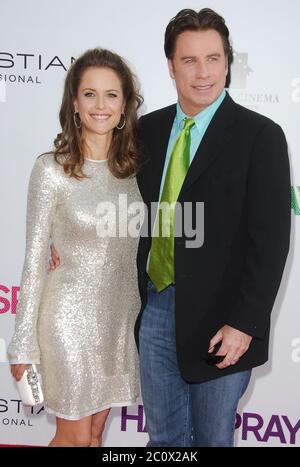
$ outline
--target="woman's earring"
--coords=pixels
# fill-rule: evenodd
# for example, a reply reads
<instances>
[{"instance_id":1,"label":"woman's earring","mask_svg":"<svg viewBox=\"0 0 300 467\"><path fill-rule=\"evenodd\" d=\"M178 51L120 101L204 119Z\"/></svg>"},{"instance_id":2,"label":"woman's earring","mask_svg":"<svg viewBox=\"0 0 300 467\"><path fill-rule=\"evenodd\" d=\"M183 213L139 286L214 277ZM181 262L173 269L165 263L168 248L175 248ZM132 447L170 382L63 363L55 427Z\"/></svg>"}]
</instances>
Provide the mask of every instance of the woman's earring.
<instances>
[{"instance_id":1,"label":"woman's earring","mask_svg":"<svg viewBox=\"0 0 300 467\"><path fill-rule=\"evenodd\" d=\"M117 126L121 123L119 121L119 124L115 127L119 130L122 130L125 126L126 122L126 118L124 112L123 114L122 112L121 117L123 116L123 124L122 122L121 126ZM120 120L121 122L121 119Z\"/></svg>"},{"instance_id":2,"label":"woman's earring","mask_svg":"<svg viewBox=\"0 0 300 467\"><path fill-rule=\"evenodd\" d=\"M81 127L81 122L79 114L79 112L74 111L73 118L75 127L78 129L82 128Z\"/></svg>"}]
</instances>

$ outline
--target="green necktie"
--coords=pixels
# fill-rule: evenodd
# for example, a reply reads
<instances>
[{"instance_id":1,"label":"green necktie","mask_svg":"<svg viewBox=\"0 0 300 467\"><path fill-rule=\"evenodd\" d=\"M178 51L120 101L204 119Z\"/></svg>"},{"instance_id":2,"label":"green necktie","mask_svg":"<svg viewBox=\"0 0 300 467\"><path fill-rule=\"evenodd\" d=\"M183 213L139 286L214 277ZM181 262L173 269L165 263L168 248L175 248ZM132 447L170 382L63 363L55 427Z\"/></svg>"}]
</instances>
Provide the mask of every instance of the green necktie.
<instances>
[{"instance_id":1,"label":"green necktie","mask_svg":"<svg viewBox=\"0 0 300 467\"><path fill-rule=\"evenodd\" d=\"M174 282L174 205L177 200L186 175L189 167L190 159L190 145L191 139L190 132L191 128L195 123L193 119L185 119L184 127L179 135L172 152L168 166L163 188L161 199L159 205L153 232L148 269L148 275L159 293Z\"/></svg>"}]
</instances>

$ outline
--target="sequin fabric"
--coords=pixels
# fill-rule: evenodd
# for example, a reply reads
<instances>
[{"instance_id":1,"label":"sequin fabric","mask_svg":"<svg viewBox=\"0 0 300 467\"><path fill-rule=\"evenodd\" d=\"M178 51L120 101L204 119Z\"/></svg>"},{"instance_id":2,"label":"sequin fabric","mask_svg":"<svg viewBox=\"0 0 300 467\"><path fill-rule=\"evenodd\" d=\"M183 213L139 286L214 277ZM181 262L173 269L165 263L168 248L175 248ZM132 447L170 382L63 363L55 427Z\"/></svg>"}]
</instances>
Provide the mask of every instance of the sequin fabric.
<instances>
[{"instance_id":1,"label":"sequin fabric","mask_svg":"<svg viewBox=\"0 0 300 467\"><path fill-rule=\"evenodd\" d=\"M84 171L88 178L78 181L65 174L62 167L57 164L52 154L45 154L38 158L32 171L29 186L27 212L26 252L14 333L8 352L10 363L40 363L46 411L63 418L76 420L109 407L130 404L136 401L139 391L138 362L133 330L140 303L137 283L136 260L138 237L99 236L99 216L103 214L103 209L99 209L99 203L105 202L116 207L116 216L110 208L106 220L111 225L131 217L125 209L119 209L119 196L127 195L127 203L142 202L135 178L117 179L111 174L106 161L85 161ZM54 244L60 256L61 263L57 269L47 274L50 240Z\"/></svg>"}]
</instances>

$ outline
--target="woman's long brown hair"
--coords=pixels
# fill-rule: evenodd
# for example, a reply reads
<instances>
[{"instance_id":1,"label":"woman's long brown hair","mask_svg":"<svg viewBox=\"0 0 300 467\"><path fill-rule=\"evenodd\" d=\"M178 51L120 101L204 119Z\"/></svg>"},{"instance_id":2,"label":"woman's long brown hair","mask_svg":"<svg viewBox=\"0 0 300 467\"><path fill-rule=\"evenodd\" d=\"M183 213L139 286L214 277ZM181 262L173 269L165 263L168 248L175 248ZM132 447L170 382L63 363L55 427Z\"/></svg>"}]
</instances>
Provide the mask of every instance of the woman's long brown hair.
<instances>
[{"instance_id":1,"label":"woman's long brown hair","mask_svg":"<svg viewBox=\"0 0 300 467\"><path fill-rule=\"evenodd\" d=\"M118 178L126 178L135 175L138 171L141 164L141 159L138 153L136 142L137 134L137 110L144 100L138 91L135 77L123 59L117 54L105 49L96 48L87 51L76 60L71 66L66 77L62 102L59 115L62 132L58 134L54 142L54 155L56 162L63 166L66 173L77 179L85 177L83 172L84 156L84 144L81 128L77 128L74 122L74 101L77 96L78 90L83 73L90 67L98 67L111 69L116 73L121 82L125 103L124 111L126 120L125 126L122 130L114 129L112 141L108 154L108 165L113 175Z\"/></svg>"}]
</instances>

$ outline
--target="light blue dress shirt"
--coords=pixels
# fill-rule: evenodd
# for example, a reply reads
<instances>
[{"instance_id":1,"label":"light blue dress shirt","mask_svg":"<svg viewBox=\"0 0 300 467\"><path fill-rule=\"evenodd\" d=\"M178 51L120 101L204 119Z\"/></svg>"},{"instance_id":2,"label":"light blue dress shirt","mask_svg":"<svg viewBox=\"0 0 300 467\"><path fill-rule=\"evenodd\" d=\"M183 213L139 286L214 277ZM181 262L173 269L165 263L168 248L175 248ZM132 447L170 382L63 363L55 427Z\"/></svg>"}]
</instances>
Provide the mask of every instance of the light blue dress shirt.
<instances>
[{"instance_id":1,"label":"light blue dress shirt","mask_svg":"<svg viewBox=\"0 0 300 467\"><path fill-rule=\"evenodd\" d=\"M223 101L226 95L226 91L224 89L219 97L209 106L195 116L194 117L195 125L191 129L190 163L190 165L194 157L204 135L215 113ZM178 137L184 126L184 120L189 117L183 112L178 102L177 107L176 114L170 135L161 182L160 188L159 199L160 200L167 170L173 148Z\"/></svg>"}]
</instances>

